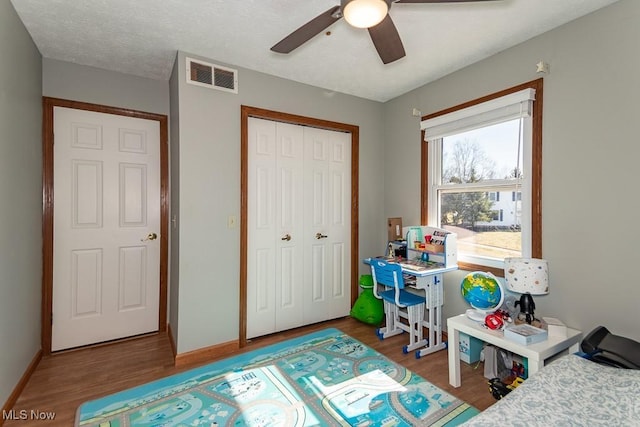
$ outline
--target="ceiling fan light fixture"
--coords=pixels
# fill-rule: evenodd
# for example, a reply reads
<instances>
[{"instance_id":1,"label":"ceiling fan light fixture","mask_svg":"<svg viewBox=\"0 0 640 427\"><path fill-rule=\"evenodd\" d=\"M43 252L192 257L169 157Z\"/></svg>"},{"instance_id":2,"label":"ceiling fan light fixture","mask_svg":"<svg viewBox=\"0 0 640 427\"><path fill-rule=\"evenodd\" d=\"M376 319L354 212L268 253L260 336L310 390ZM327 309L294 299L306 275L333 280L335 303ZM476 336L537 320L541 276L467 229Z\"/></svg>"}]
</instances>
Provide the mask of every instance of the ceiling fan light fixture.
<instances>
[{"instance_id":1,"label":"ceiling fan light fixture","mask_svg":"<svg viewBox=\"0 0 640 427\"><path fill-rule=\"evenodd\" d=\"M341 8L345 20L351 25L357 28L370 28L380 23L387 15L389 8L389 0L342 0Z\"/></svg>"}]
</instances>

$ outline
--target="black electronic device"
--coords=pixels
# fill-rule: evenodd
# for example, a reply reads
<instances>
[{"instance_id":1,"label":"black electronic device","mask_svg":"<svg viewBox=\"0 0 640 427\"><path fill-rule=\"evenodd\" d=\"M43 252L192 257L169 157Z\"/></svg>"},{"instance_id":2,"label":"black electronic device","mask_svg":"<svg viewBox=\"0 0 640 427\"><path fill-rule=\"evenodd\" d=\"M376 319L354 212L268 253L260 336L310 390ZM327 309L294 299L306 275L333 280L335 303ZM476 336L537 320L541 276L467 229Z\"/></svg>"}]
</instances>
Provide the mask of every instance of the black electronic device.
<instances>
[{"instance_id":1,"label":"black electronic device","mask_svg":"<svg viewBox=\"0 0 640 427\"><path fill-rule=\"evenodd\" d=\"M407 246L405 245L403 245L399 247L393 250L396 258L407 258Z\"/></svg>"},{"instance_id":2,"label":"black electronic device","mask_svg":"<svg viewBox=\"0 0 640 427\"><path fill-rule=\"evenodd\" d=\"M581 344L582 351L587 354L588 358L598 363L615 367L629 369L640 369L640 343L631 339L612 334L605 326L598 326L585 337Z\"/></svg>"}]
</instances>

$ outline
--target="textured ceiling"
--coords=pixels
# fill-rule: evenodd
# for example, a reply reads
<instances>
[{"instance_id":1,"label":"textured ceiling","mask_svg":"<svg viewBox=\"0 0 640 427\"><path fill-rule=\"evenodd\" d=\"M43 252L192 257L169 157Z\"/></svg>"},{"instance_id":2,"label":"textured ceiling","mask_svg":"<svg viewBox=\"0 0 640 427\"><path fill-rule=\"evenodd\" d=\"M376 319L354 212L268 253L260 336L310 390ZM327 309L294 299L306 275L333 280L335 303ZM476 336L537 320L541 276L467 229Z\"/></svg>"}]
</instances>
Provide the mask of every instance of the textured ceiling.
<instances>
[{"instance_id":1,"label":"textured ceiling","mask_svg":"<svg viewBox=\"0 0 640 427\"><path fill-rule=\"evenodd\" d=\"M366 30L352 28L343 19L330 26L330 36L320 34L287 56L269 51L270 47L301 25L330 8L339 4L339 0L17 0L10 0L44 57L151 78L169 80L177 49L215 60L339 92L379 101L388 100L616 1L612 0L502 0L474 3L432 4L394 4L390 12L404 44L407 57L383 66Z\"/></svg>"}]
</instances>

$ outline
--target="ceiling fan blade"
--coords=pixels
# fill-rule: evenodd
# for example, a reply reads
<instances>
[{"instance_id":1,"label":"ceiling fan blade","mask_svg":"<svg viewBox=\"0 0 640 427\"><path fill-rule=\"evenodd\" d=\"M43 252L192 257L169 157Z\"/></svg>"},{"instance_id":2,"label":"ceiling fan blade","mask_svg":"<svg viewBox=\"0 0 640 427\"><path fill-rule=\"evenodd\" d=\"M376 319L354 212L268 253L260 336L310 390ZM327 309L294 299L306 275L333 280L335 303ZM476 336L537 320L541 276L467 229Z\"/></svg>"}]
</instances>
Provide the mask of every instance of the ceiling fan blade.
<instances>
[{"instance_id":1,"label":"ceiling fan blade","mask_svg":"<svg viewBox=\"0 0 640 427\"><path fill-rule=\"evenodd\" d=\"M468 2L492 1L498 1L496 0L394 0L393 3L427 3L447 3Z\"/></svg>"},{"instance_id":2,"label":"ceiling fan blade","mask_svg":"<svg viewBox=\"0 0 640 427\"><path fill-rule=\"evenodd\" d=\"M305 24L287 36L271 48L272 51L280 53L289 53L303 44L327 28L342 17L340 10L340 6L335 6Z\"/></svg>"},{"instance_id":3,"label":"ceiling fan blade","mask_svg":"<svg viewBox=\"0 0 640 427\"><path fill-rule=\"evenodd\" d=\"M386 64L393 62L405 56L405 51L398 32L390 16L387 14L383 21L373 27L368 28L370 36L383 63Z\"/></svg>"}]
</instances>

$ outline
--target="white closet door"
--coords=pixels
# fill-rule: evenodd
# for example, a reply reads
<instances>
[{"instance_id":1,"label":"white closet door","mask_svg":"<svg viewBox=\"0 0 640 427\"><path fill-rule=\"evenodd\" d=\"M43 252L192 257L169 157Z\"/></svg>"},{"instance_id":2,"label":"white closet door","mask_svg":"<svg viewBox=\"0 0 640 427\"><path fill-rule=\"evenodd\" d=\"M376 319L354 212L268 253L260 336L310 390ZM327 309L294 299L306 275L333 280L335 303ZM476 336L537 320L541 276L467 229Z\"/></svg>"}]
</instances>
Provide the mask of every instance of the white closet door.
<instances>
[{"instance_id":1,"label":"white closet door","mask_svg":"<svg viewBox=\"0 0 640 427\"><path fill-rule=\"evenodd\" d=\"M305 234L304 256L305 280L304 312L306 324L348 315L350 308L350 253L351 149L351 134L305 127L305 198L304 202Z\"/></svg>"},{"instance_id":2,"label":"white closet door","mask_svg":"<svg viewBox=\"0 0 640 427\"><path fill-rule=\"evenodd\" d=\"M276 238L275 242L276 254L275 260L276 276L275 296L276 304L276 332L300 326L303 322L303 307L302 303L304 278L303 265L303 162L303 127L284 123L276 123L276 130L276 210Z\"/></svg>"},{"instance_id":3,"label":"white closet door","mask_svg":"<svg viewBox=\"0 0 640 427\"><path fill-rule=\"evenodd\" d=\"M303 127L259 119L249 118L248 218L247 307L247 339L277 331L296 327L302 325L302 288L303 279L302 252L302 215Z\"/></svg>"},{"instance_id":4,"label":"white closet door","mask_svg":"<svg viewBox=\"0 0 640 427\"><path fill-rule=\"evenodd\" d=\"M348 315L350 307L350 192L351 139L349 134L253 118L248 121L247 304L247 339L316 322Z\"/></svg>"},{"instance_id":5,"label":"white closet door","mask_svg":"<svg viewBox=\"0 0 640 427\"><path fill-rule=\"evenodd\" d=\"M275 332L275 256L274 243L276 235L275 222L275 173L276 143L275 122L250 118L248 128L248 156L249 160L248 175L248 208L247 219L248 223L247 256L247 338Z\"/></svg>"}]
</instances>

